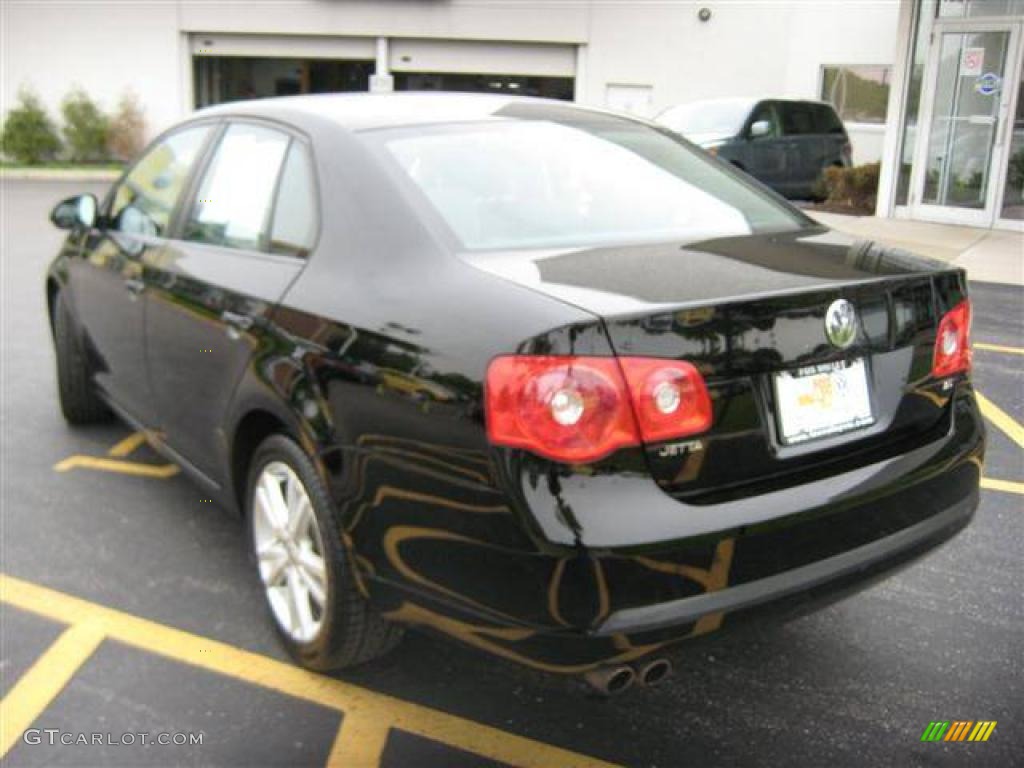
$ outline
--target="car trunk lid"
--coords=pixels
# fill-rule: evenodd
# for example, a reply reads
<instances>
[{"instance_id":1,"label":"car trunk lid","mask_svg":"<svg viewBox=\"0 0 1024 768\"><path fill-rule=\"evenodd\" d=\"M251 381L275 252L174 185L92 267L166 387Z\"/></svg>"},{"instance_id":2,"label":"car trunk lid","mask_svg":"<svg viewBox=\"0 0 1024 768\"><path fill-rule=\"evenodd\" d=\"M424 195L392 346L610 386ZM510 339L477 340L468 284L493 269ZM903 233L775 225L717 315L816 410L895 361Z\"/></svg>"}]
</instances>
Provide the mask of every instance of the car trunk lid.
<instances>
[{"instance_id":1,"label":"car trunk lid","mask_svg":"<svg viewBox=\"0 0 1024 768\"><path fill-rule=\"evenodd\" d=\"M712 430L692 438L644 446L651 473L662 488L686 503L711 503L789 486L835 472L838 464L850 469L915 447L943 433L950 386L930 376L938 319L965 296L965 282L961 271L823 229L718 239L695 244L672 243L564 251L469 256L473 264L599 315L616 355L683 359L697 366L707 383L715 414ZM866 381L868 417L849 421L845 431L817 434L811 439L789 439L779 411L794 379L822 374L821 383ZM854 306L858 330L851 345L840 348L826 336L825 314L840 299ZM851 394L838 391L825 393L846 404Z\"/></svg>"}]
</instances>

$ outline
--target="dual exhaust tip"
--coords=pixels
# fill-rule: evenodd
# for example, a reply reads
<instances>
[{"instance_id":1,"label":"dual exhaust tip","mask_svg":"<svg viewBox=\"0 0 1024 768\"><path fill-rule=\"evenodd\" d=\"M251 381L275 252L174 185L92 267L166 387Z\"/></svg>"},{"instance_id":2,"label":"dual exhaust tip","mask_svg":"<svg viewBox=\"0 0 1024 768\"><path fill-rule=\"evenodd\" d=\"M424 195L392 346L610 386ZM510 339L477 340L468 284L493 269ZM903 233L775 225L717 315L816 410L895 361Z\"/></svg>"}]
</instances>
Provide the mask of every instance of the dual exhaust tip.
<instances>
[{"instance_id":1,"label":"dual exhaust tip","mask_svg":"<svg viewBox=\"0 0 1024 768\"><path fill-rule=\"evenodd\" d=\"M671 662L665 658L658 658L634 667L629 665L609 665L596 668L584 674L584 679L593 690L603 696L613 696L624 692L636 684L651 687L659 684L670 678L674 670Z\"/></svg>"}]
</instances>

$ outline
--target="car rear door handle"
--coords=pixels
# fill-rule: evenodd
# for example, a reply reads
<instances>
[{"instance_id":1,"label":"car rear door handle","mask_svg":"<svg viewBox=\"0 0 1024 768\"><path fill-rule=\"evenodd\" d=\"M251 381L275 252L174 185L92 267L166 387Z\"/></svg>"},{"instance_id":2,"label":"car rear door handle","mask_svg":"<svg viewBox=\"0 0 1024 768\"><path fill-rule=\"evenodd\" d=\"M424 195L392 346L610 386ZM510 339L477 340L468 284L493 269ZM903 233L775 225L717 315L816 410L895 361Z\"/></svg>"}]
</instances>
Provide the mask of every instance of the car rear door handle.
<instances>
[{"instance_id":1,"label":"car rear door handle","mask_svg":"<svg viewBox=\"0 0 1024 768\"><path fill-rule=\"evenodd\" d=\"M124 280L124 286L127 291L134 296L141 294L145 289L145 284L142 280L135 278L128 278Z\"/></svg>"},{"instance_id":2,"label":"car rear door handle","mask_svg":"<svg viewBox=\"0 0 1024 768\"><path fill-rule=\"evenodd\" d=\"M251 317L226 310L221 313L221 320L229 326L229 334L232 329L243 331L248 331L252 326L254 322Z\"/></svg>"}]
</instances>

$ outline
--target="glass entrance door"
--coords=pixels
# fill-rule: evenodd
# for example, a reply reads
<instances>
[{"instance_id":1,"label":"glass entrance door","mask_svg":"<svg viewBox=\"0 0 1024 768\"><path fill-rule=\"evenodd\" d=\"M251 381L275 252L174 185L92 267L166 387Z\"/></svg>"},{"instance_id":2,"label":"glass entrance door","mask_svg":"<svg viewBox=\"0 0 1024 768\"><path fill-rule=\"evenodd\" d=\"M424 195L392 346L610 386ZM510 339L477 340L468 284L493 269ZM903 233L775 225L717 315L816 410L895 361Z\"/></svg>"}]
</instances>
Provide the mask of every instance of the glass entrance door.
<instances>
[{"instance_id":1,"label":"glass entrance door","mask_svg":"<svg viewBox=\"0 0 1024 768\"><path fill-rule=\"evenodd\" d=\"M1010 97L1015 89L1018 71L1018 25L957 23L937 24L926 79L924 134L915 164L915 216L925 219L990 227L997 216L996 206L1005 180Z\"/></svg>"},{"instance_id":2,"label":"glass entrance door","mask_svg":"<svg viewBox=\"0 0 1024 768\"><path fill-rule=\"evenodd\" d=\"M1005 181L1001 198L997 202L998 208L999 226L1024 229L1024 62L1018 65L1018 74L1015 86L1016 94L1008 94L1015 103L1011 108L1012 117L1008 123L1004 140L1007 146Z\"/></svg>"}]
</instances>

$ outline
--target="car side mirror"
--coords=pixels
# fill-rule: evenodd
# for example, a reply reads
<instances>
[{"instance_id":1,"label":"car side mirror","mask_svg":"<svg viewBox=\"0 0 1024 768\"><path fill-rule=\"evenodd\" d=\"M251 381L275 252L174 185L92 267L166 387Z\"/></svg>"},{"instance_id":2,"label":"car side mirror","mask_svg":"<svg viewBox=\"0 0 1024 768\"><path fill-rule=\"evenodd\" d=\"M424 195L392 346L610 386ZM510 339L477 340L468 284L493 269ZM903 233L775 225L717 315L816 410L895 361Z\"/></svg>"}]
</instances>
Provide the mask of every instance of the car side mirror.
<instances>
[{"instance_id":1,"label":"car side mirror","mask_svg":"<svg viewBox=\"0 0 1024 768\"><path fill-rule=\"evenodd\" d=\"M69 230L81 228L87 229L93 227L97 221L98 203L97 198L92 194L85 194L63 200L54 207L50 215L50 220L57 228Z\"/></svg>"},{"instance_id":2,"label":"car side mirror","mask_svg":"<svg viewBox=\"0 0 1024 768\"><path fill-rule=\"evenodd\" d=\"M758 120L751 124L749 131L749 134L752 139L762 138L771 134L772 130L770 121L766 120Z\"/></svg>"}]
</instances>

